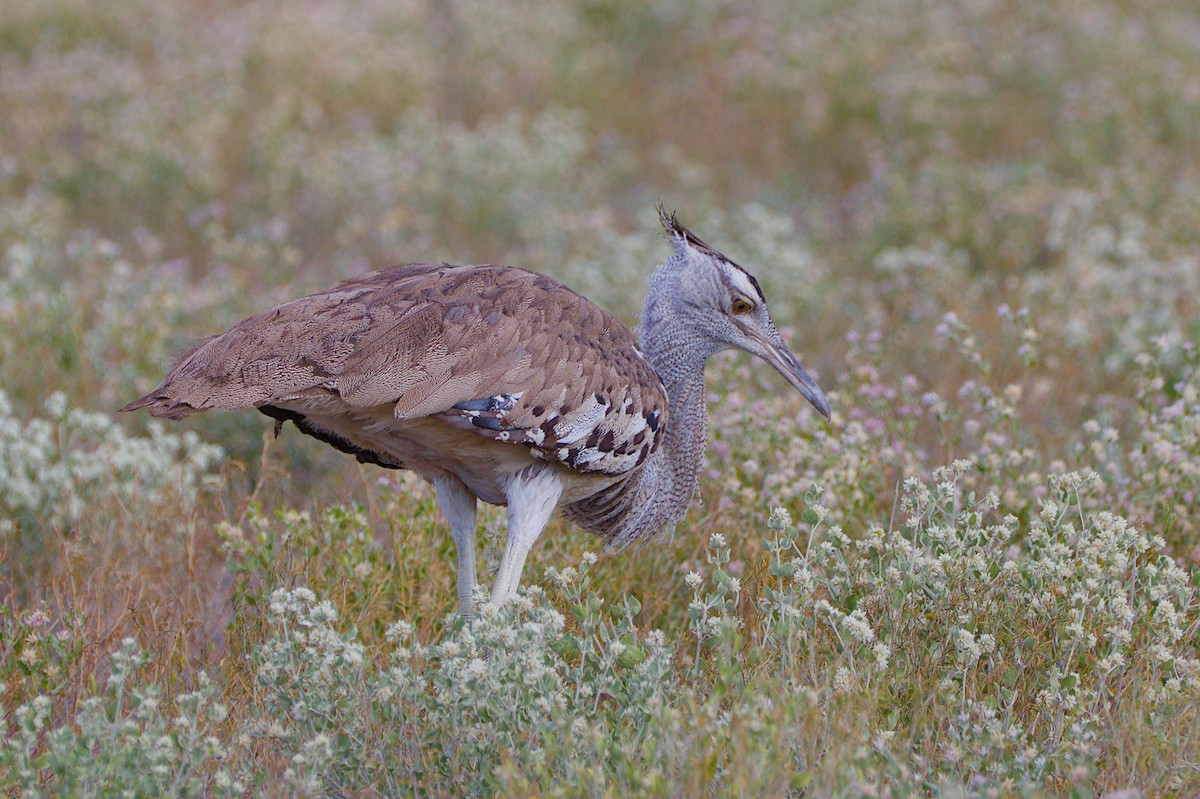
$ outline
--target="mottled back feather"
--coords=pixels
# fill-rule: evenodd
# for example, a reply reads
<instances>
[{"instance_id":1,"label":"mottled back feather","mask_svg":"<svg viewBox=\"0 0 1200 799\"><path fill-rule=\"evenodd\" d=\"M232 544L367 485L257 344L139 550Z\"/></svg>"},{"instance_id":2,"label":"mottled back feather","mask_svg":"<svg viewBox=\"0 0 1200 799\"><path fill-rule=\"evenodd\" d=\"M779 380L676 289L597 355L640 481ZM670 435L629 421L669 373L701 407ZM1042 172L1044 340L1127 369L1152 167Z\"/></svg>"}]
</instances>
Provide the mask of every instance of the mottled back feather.
<instances>
[{"instance_id":1,"label":"mottled back feather","mask_svg":"<svg viewBox=\"0 0 1200 799\"><path fill-rule=\"evenodd\" d=\"M417 264L393 267L350 279L329 291L284 304L246 320L185 354L156 389L121 410L147 408L156 416L178 419L213 408L258 408L279 419L278 405L335 396L350 409L389 405L398 421L432 417L496 440L529 447L536 456L584 472L621 475L638 466L660 443L668 412L666 395L656 372L638 350L631 332L615 318L552 278L512 267Z\"/></svg>"}]
</instances>

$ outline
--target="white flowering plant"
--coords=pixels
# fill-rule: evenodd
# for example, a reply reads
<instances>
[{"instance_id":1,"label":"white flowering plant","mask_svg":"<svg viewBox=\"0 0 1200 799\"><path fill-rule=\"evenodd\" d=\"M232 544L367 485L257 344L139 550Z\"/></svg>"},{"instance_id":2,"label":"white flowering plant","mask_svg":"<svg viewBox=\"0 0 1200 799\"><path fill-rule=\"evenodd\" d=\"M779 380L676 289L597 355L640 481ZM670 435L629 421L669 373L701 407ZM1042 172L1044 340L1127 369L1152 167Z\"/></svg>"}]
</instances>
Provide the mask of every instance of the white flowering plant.
<instances>
[{"instance_id":1,"label":"white flowering plant","mask_svg":"<svg viewBox=\"0 0 1200 799\"><path fill-rule=\"evenodd\" d=\"M203 671L196 676L194 689L176 695L169 714L160 699L160 689L155 684L137 686L138 671L146 665L146 658L132 639L126 639L112 656L109 674L102 692L80 702L71 724L52 724L64 711L42 694L12 711L14 731L0 746L0 766L10 786L26 797L103 795L114 789L127 796L198 797L202 796L239 797L246 788L220 768L227 750L216 734L229 711L219 700L218 688ZM45 774L53 774L53 781L46 783Z\"/></svg>"},{"instance_id":2,"label":"white flowering plant","mask_svg":"<svg viewBox=\"0 0 1200 799\"><path fill-rule=\"evenodd\" d=\"M150 424L147 436L130 436L109 415L72 408L63 392L52 393L44 403L45 415L23 420L17 415L6 394L0 390L0 525L18 525L36 532L40 525L74 523L87 506L113 498L129 504L190 500L198 490L215 482L213 471L224 455L220 447L202 441L194 431L170 432L160 423Z\"/></svg>"}]
</instances>

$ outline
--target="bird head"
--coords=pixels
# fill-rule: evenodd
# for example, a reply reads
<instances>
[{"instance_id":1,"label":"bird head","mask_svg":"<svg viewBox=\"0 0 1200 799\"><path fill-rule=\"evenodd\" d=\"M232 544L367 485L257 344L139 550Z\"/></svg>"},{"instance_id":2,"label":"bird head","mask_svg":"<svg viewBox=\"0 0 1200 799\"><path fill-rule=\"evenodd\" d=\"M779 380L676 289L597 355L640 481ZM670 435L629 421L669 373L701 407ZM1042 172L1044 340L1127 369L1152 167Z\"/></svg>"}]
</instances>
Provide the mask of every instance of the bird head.
<instances>
[{"instance_id":1,"label":"bird head","mask_svg":"<svg viewBox=\"0 0 1200 799\"><path fill-rule=\"evenodd\" d=\"M829 404L821 389L801 365L776 329L758 281L744 269L697 237L660 206L660 218L671 239L675 255L652 277L651 294L669 297L669 312L675 324L684 326L691 334L704 340L713 352L728 349L742 350L763 359L772 366L826 418L830 416ZM656 293L654 283L670 281L669 290ZM647 313L655 311L648 303Z\"/></svg>"}]
</instances>

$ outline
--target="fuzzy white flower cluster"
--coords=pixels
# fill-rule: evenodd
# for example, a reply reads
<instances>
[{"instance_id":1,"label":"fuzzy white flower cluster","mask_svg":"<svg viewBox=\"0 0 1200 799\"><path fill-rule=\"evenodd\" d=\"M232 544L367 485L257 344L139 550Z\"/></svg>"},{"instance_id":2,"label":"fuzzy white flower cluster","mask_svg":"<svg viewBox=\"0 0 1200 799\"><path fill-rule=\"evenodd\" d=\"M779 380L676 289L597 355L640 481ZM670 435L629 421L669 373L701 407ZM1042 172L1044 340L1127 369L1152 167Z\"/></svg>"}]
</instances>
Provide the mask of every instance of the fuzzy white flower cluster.
<instances>
[{"instance_id":1,"label":"fuzzy white flower cluster","mask_svg":"<svg viewBox=\"0 0 1200 799\"><path fill-rule=\"evenodd\" d=\"M641 606L629 598L608 612L602 599L586 590L594 557L585 556L566 582L549 576L568 596L577 629L571 627L540 586L526 587L503 606L494 606L480 594L477 619L467 622L453 615L445 620L446 632L435 644L416 642L413 625L404 619L392 623L384 634L393 648L389 666L377 670L364 660L362 647L354 635L336 630L337 610L306 587L272 591L266 610L275 633L252 654L258 675L249 731L262 740L268 740L290 759L285 780L298 795L315 795L332 770L352 764L376 774L380 764L362 762L354 742L388 729L426 737L434 729L448 759L471 766L471 796L482 793L501 752L523 752L525 758L544 759L543 742L564 736L607 741L609 725L619 724L623 736L632 740L650 731L645 718L670 706L665 693L674 687L673 652L660 632L643 633L632 623ZM420 768L402 760L388 769ZM420 753L411 740L400 752Z\"/></svg>"},{"instance_id":2,"label":"fuzzy white flower cluster","mask_svg":"<svg viewBox=\"0 0 1200 799\"><path fill-rule=\"evenodd\" d=\"M293 717L301 719L312 713L321 714L350 694L355 677L360 675L365 651L362 644L339 633L333 625L339 615L330 601L318 600L313 591L304 586L292 590L278 589L271 593L267 610L280 627L280 636L261 647L257 683L268 697L299 688L300 699L291 703Z\"/></svg>"},{"instance_id":3,"label":"fuzzy white flower cluster","mask_svg":"<svg viewBox=\"0 0 1200 799\"><path fill-rule=\"evenodd\" d=\"M962 627L953 630L953 638L954 646L957 651L960 662L967 666L973 665L985 655L995 651L995 639L990 633L983 633L977 636L974 632Z\"/></svg>"},{"instance_id":4,"label":"fuzzy white flower cluster","mask_svg":"<svg viewBox=\"0 0 1200 799\"><path fill-rule=\"evenodd\" d=\"M973 466L964 460L936 473L932 482L908 478L899 502L908 524L890 532L878 528L835 546L820 542L808 555L795 542L796 532L776 521L764 543L773 576L760 602L767 625L763 639L789 664L817 651L829 702L861 687L896 691L916 674L925 674L939 701L964 709L963 731L943 749L954 771L965 762L987 764L991 753L1001 752L1007 761L993 773L1015 775L1039 785L1051 763L1093 759L1095 720L1113 714L1113 686L1145 679L1138 698L1164 720L1200 695L1200 663L1190 638L1199 623L1200 597L1189 573L1163 552L1165 542L1109 511L1090 511L1087 496L1099 484L1096 474L1063 471L1047 477L1041 511L1022 527L1013 515L1000 518L995 496L966 496L960 485ZM1022 724L1003 725L990 709L1015 704L1031 709ZM1049 745L1032 731L1053 724L1071 733ZM784 577L806 574L804 591ZM796 565L782 555L791 550L801 554Z\"/></svg>"},{"instance_id":5,"label":"fuzzy white flower cluster","mask_svg":"<svg viewBox=\"0 0 1200 799\"><path fill-rule=\"evenodd\" d=\"M150 423L147 437L128 436L109 415L70 408L66 395L56 391L44 402L46 416L23 421L17 418L6 395L0 390L0 511L30 525L41 522L66 523L75 519L90 504L109 495L146 503L165 496L188 498L212 479L210 471L224 456L220 447L201 442L191 430L178 435L167 433L159 422Z\"/></svg>"},{"instance_id":6,"label":"fuzzy white flower cluster","mask_svg":"<svg viewBox=\"0 0 1200 799\"><path fill-rule=\"evenodd\" d=\"M135 673L148 659L128 637L111 657L111 673L102 693L82 699L70 724L49 728L54 705L49 697L41 694L14 710L15 734L0 743L0 771L27 796L64 796L101 795L114 784L132 796L197 796L204 783L203 773L230 753L218 736L219 727L228 717L228 708L219 701L219 690L203 671L194 677L194 690L181 693L172 698L173 713L167 714L158 685L139 685L134 682ZM219 798L242 796L246 786L224 769L218 769L211 794ZM47 785L40 777L48 763L58 772L53 795L42 792Z\"/></svg>"}]
</instances>

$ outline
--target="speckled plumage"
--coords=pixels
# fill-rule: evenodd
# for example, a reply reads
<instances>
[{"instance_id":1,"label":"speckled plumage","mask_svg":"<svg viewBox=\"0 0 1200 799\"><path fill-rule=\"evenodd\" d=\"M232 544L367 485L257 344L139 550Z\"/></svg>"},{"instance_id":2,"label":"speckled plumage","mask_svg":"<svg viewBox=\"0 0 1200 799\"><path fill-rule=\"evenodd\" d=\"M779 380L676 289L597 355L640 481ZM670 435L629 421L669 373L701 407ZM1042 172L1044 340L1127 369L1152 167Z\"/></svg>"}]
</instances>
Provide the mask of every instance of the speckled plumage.
<instances>
[{"instance_id":1,"label":"speckled plumage","mask_svg":"<svg viewBox=\"0 0 1200 799\"><path fill-rule=\"evenodd\" d=\"M358 414L387 406L398 423L426 418L501 442L525 445L540 459L562 463L575 471L613 476L625 474L644 461L660 442L669 407L660 380L624 325L591 302L546 276L506 266L407 265L381 270L345 282L331 290L285 304L250 318L185 354L158 387L122 410L148 409L156 416L178 419L212 408L254 407L326 440L336 433L324 421L329 415ZM386 438L364 432L338 435L336 445L378 465L413 465L418 471L427 454L397 451Z\"/></svg>"}]
</instances>

